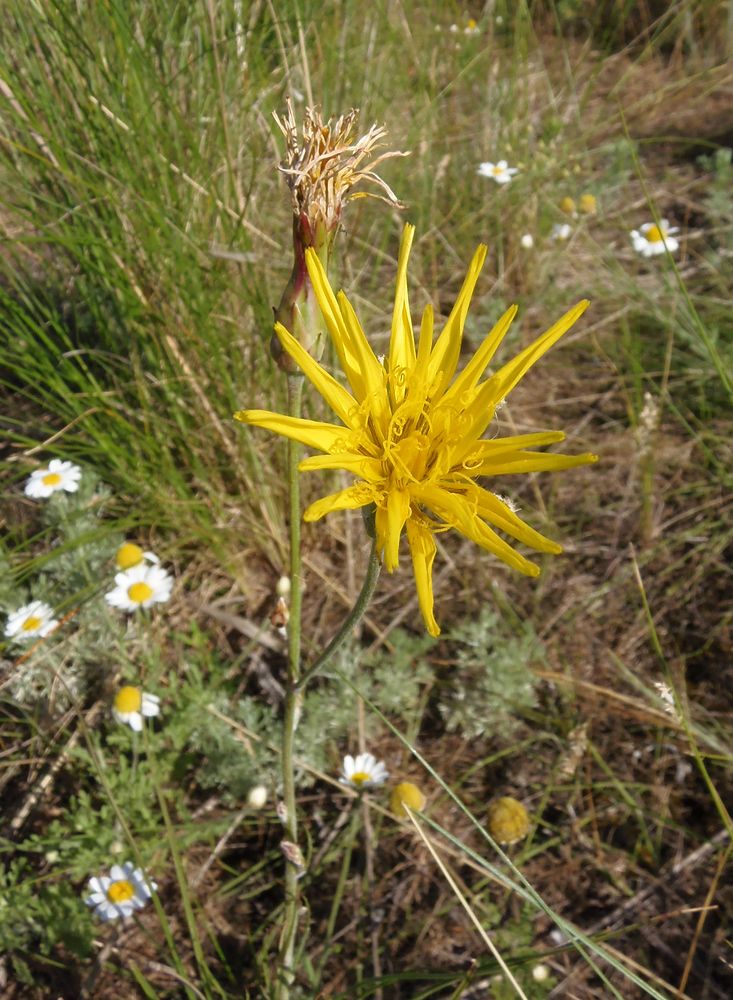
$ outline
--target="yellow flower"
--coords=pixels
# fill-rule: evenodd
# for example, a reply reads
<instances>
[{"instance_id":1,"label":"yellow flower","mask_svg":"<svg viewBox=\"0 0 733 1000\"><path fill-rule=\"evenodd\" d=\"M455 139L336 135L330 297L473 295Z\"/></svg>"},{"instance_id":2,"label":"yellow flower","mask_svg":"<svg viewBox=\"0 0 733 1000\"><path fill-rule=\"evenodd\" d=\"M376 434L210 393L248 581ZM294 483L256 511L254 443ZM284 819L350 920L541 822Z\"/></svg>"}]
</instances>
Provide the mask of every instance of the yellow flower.
<instances>
[{"instance_id":1,"label":"yellow flower","mask_svg":"<svg viewBox=\"0 0 733 1000\"><path fill-rule=\"evenodd\" d=\"M391 812L402 819L409 815L405 806L412 810L420 812L424 809L426 803L426 799L423 793L414 783L408 782L403 782L394 787L390 796L390 808Z\"/></svg>"},{"instance_id":2,"label":"yellow flower","mask_svg":"<svg viewBox=\"0 0 733 1000\"><path fill-rule=\"evenodd\" d=\"M579 207L581 212L585 214L596 214L597 210L597 199L592 193L586 193L580 196Z\"/></svg>"},{"instance_id":3,"label":"yellow flower","mask_svg":"<svg viewBox=\"0 0 733 1000\"><path fill-rule=\"evenodd\" d=\"M562 198L558 205L560 209L565 215L575 216L576 212L576 205L574 199L568 196Z\"/></svg>"},{"instance_id":4,"label":"yellow flower","mask_svg":"<svg viewBox=\"0 0 733 1000\"><path fill-rule=\"evenodd\" d=\"M327 423L260 410L236 412L235 419L273 431L324 453L301 461L300 470L343 469L357 476L356 483L313 503L304 513L305 521L314 521L333 511L375 506L376 545L388 572L398 568L400 537L406 528L420 607L427 629L433 636L441 633L433 613L432 566L436 552L435 533L454 528L525 575L538 576L540 568L513 549L493 528L540 551L559 554L561 547L523 522L505 501L477 483L477 478L563 469L596 461L594 454L567 456L542 453L529 448L563 441L563 432L551 431L482 440L498 407L532 365L572 326L589 304L582 301L516 357L482 382L482 376L516 314L516 307L509 308L455 379L466 312L488 248L479 245L449 318L434 343L432 306L426 306L416 344L408 301L407 264L415 228L407 224L402 236L389 353L383 361L376 357L345 294L334 295L317 254L306 252L310 278L351 392L342 386L278 323L275 329L285 351L294 359L342 423Z\"/></svg>"},{"instance_id":5,"label":"yellow flower","mask_svg":"<svg viewBox=\"0 0 733 1000\"><path fill-rule=\"evenodd\" d=\"M529 814L523 804L513 797L506 796L493 800L489 806L487 818L487 825L489 833L496 842L503 845L511 845L523 839L528 833L530 826Z\"/></svg>"}]
</instances>

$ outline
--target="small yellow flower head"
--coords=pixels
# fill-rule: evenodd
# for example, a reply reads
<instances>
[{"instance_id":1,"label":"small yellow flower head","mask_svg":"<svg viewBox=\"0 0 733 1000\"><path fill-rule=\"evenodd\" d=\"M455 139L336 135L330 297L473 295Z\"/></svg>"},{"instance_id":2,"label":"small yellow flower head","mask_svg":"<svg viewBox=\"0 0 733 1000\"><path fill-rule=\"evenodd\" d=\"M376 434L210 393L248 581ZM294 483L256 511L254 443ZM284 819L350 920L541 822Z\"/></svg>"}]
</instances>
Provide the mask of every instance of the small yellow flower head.
<instances>
[{"instance_id":1,"label":"small yellow flower head","mask_svg":"<svg viewBox=\"0 0 733 1000\"><path fill-rule=\"evenodd\" d=\"M561 199L558 206L563 213L570 216L574 216L576 212L576 204L572 197L566 196Z\"/></svg>"},{"instance_id":2,"label":"small yellow flower head","mask_svg":"<svg viewBox=\"0 0 733 1000\"><path fill-rule=\"evenodd\" d=\"M437 551L435 535L453 528L521 573L535 578L541 569L514 548L503 535L544 553L560 553L562 548L527 524L500 498L497 478L515 474L565 469L596 461L594 454L564 455L534 450L565 439L559 430L498 437L491 426L494 414L527 371L575 324L589 303L582 300L514 358L486 377L486 371L518 310L510 306L459 373L463 331L470 301L488 248L478 247L454 306L441 332L433 338L433 307L427 305L416 337L408 298L407 265L415 227L404 228L400 251L390 344L386 357L377 358L350 302L343 293L335 296L316 252L305 252L309 275L349 388L319 364L280 323L275 328L284 350L302 370L336 416L336 422L329 423L260 410L240 410L234 418L301 442L319 453L301 461L300 471L342 469L356 477L352 484L311 504L304 513L305 521L315 521L336 510L373 508L377 550L388 572L398 569L400 541L405 532L411 553L419 605L427 630L435 637L441 632L434 615L432 568Z\"/></svg>"},{"instance_id":3,"label":"small yellow flower head","mask_svg":"<svg viewBox=\"0 0 733 1000\"><path fill-rule=\"evenodd\" d=\"M138 545L128 542L124 542L118 549L115 558L117 566L122 570L126 570L135 566L142 562L144 558L144 552Z\"/></svg>"},{"instance_id":4,"label":"small yellow flower head","mask_svg":"<svg viewBox=\"0 0 733 1000\"><path fill-rule=\"evenodd\" d=\"M581 213L589 215L597 214L597 199L592 193L584 193L579 200L579 208Z\"/></svg>"},{"instance_id":5,"label":"small yellow flower head","mask_svg":"<svg viewBox=\"0 0 733 1000\"><path fill-rule=\"evenodd\" d=\"M424 809L426 802L426 798L418 787L414 784L410 782L403 782L394 787L390 796L390 811L400 818L408 817L408 813L405 807L406 806L413 811L419 812Z\"/></svg>"},{"instance_id":6,"label":"small yellow flower head","mask_svg":"<svg viewBox=\"0 0 733 1000\"><path fill-rule=\"evenodd\" d=\"M523 804L513 797L502 797L494 800L489 804L487 819L488 832L495 841L502 845L510 845L523 839L529 831L530 821L527 811Z\"/></svg>"},{"instance_id":7,"label":"small yellow flower head","mask_svg":"<svg viewBox=\"0 0 733 1000\"><path fill-rule=\"evenodd\" d=\"M278 167L290 187L293 216L294 267L276 312L276 320L284 325L313 356L319 357L325 343L326 333L318 305L314 298L304 256L308 247L315 251L326 269L345 203L356 198L374 197L395 208L403 207L391 189L375 172L375 168L386 159L407 154L391 150L374 156L386 134L385 128L375 124L361 137L357 130L359 111L354 109L336 119L331 118L325 121L317 108L306 108L300 136L291 103L288 99L286 114L281 118L273 115L285 138L287 154ZM287 353L283 353L279 340L273 337L272 351L278 363L286 371L298 370ZM365 181L377 188L377 192L351 189Z\"/></svg>"}]
</instances>

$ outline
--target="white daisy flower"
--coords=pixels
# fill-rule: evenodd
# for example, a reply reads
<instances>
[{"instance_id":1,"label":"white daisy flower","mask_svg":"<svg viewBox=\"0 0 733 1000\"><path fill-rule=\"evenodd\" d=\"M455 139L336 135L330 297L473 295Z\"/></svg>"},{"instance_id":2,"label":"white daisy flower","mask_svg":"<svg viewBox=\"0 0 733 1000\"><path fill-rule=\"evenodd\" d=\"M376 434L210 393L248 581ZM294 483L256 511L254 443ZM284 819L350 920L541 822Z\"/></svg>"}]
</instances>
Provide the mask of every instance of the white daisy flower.
<instances>
[{"instance_id":1,"label":"white daisy flower","mask_svg":"<svg viewBox=\"0 0 733 1000\"><path fill-rule=\"evenodd\" d=\"M46 468L38 469L33 472L26 483L24 491L27 496L36 499L45 499L61 489L70 493L78 491L82 471L80 467L70 462L53 459Z\"/></svg>"},{"instance_id":2,"label":"white daisy flower","mask_svg":"<svg viewBox=\"0 0 733 1000\"><path fill-rule=\"evenodd\" d=\"M13 639L17 642L24 642L36 638L44 638L59 624L53 617L53 611L50 606L41 601L36 600L20 608L8 616L5 628L5 636Z\"/></svg>"},{"instance_id":3,"label":"white daisy flower","mask_svg":"<svg viewBox=\"0 0 733 1000\"><path fill-rule=\"evenodd\" d=\"M115 556L115 561L120 570L127 570L145 561L154 564L159 564L159 558L153 553L149 551L144 551L137 544L129 542L124 542L118 549Z\"/></svg>"},{"instance_id":4,"label":"white daisy flower","mask_svg":"<svg viewBox=\"0 0 733 1000\"><path fill-rule=\"evenodd\" d=\"M525 249L531 249L534 245L534 241L533 237L531 233L526 233L521 236L520 241L520 245Z\"/></svg>"},{"instance_id":5,"label":"white daisy flower","mask_svg":"<svg viewBox=\"0 0 733 1000\"><path fill-rule=\"evenodd\" d=\"M171 595L173 579L161 566L141 563L115 575L115 589L105 594L106 602L112 606L131 613L139 608L148 608L154 604L168 601Z\"/></svg>"},{"instance_id":6,"label":"white daisy flower","mask_svg":"<svg viewBox=\"0 0 733 1000\"><path fill-rule=\"evenodd\" d=\"M140 868L135 869L130 861L122 865L113 865L110 871L110 875L94 876L89 881L88 887L90 894L84 901L86 905L94 908L95 915L105 922L116 919L129 917L135 911L144 907L157 887L155 882L147 878Z\"/></svg>"},{"instance_id":7,"label":"white daisy flower","mask_svg":"<svg viewBox=\"0 0 733 1000\"><path fill-rule=\"evenodd\" d=\"M120 688L115 697L113 703L112 712L113 716L118 723L129 725L135 732L141 732L143 728L143 718L157 716L160 710L159 706L160 700L158 696L145 692L134 686L127 685Z\"/></svg>"},{"instance_id":8,"label":"white daisy flower","mask_svg":"<svg viewBox=\"0 0 733 1000\"><path fill-rule=\"evenodd\" d=\"M550 239L554 241L560 240L561 241L566 241L572 235L572 228L570 224L566 223L555 223L550 234Z\"/></svg>"},{"instance_id":9,"label":"white daisy flower","mask_svg":"<svg viewBox=\"0 0 733 1000\"><path fill-rule=\"evenodd\" d=\"M502 185L511 181L512 177L519 172L517 168L509 167L506 160L500 160L495 164L488 161L480 163L478 170L479 175L493 179L497 183Z\"/></svg>"},{"instance_id":10,"label":"white daisy flower","mask_svg":"<svg viewBox=\"0 0 733 1000\"><path fill-rule=\"evenodd\" d=\"M339 779L341 783L360 791L383 784L389 776L384 764L369 753L361 753L355 759L350 755L346 755L343 762L342 772Z\"/></svg>"},{"instance_id":11,"label":"white daisy flower","mask_svg":"<svg viewBox=\"0 0 733 1000\"><path fill-rule=\"evenodd\" d=\"M679 232L679 227L670 227L666 219L661 219L658 226L654 223L647 223L641 226L639 230L633 230L630 234L633 246L635 251L645 257L660 255L666 252L673 253L679 249L679 242L672 234Z\"/></svg>"}]
</instances>

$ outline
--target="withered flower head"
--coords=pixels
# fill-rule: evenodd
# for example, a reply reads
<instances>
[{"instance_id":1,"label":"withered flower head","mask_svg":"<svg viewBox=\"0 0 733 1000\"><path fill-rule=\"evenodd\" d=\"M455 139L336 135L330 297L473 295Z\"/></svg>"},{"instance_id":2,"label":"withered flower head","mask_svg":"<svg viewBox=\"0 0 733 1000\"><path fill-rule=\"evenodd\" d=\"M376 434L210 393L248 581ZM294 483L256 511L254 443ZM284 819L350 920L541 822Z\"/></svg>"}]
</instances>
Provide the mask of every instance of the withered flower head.
<instances>
[{"instance_id":1,"label":"withered flower head","mask_svg":"<svg viewBox=\"0 0 733 1000\"><path fill-rule=\"evenodd\" d=\"M373 124L363 136L358 135L358 110L324 121L319 108L306 108L300 135L291 102L288 98L286 115L274 117L286 140L286 154L279 167L291 191L293 219L294 265L290 280L274 315L314 357L319 357L326 333L305 264L305 249L313 248L327 271L330 252L338 229L344 204L357 198L374 197L395 208L404 207L389 186L375 171L385 159L409 154L396 151L386 151L375 155L387 133L385 127ZM273 337L273 352L285 370L295 370L290 358L282 352L279 341ZM363 182L370 184L377 190L352 190Z\"/></svg>"},{"instance_id":2,"label":"withered flower head","mask_svg":"<svg viewBox=\"0 0 733 1000\"><path fill-rule=\"evenodd\" d=\"M300 137L291 102L288 98L286 114L281 118L274 112L274 117L286 140L286 155L279 166L291 190L293 213L303 228L303 235L317 251L323 237L332 241L339 223L343 204L356 198L375 197L396 208L404 207L391 189L375 171L377 166L386 159L409 154L396 151L386 151L371 159L387 133L385 127L373 124L365 135L357 137L359 109L353 109L337 118L324 121L319 108L306 108ZM379 191L351 191L355 186L364 181L374 184Z\"/></svg>"}]
</instances>

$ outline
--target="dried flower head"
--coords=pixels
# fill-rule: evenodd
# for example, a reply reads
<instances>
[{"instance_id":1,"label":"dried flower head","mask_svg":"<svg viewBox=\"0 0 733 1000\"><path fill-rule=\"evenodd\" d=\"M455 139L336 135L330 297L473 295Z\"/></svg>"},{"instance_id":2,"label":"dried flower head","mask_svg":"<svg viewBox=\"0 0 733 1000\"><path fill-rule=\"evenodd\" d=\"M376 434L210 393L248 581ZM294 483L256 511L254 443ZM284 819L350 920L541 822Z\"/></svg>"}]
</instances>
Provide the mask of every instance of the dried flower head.
<instances>
[{"instance_id":1,"label":"dried flower head","mask_svg":"<svg viewBox=\"0 0 733 1000\"><path fill-rule=\"evenodd\" d=\"M357 198L374 197L395 208L404 207L391 189L376 172L376 167L390 157L409 155L395 151L386 151L374 156L386 134L385 128L374 123L362 137L357 134L358 110L354 109L336 119L323 120L320 109L307 107L300 135L290 100L283 118L273 115L286 140L286 154L279 167L290 188L292 201L294 260L292 273L275 313L275 320L286 327L312 356L319 358L327 335L305 263L305 250L313 249L326 269L345 203ZM274 336L270 349L282 369L291 373L299 370ZM371 184L377 191L352 190L363 181Z\"/></svg>"},{"instance_id":2,"label":"dried flower head","mask_svg":"<svg viewBox=\"0 0 733 1000\"><path fill-rule=\"evenodd\" d=\"M286 114L281 118L274 112L274 117L286 140L286 155L279 167L291 190L293 215L310 235L312 240L304 245L316 245L318 235L325 232L333 236L339 223L343 204L347 201L364 197L375 197L393 207L403 207L391 188L375 173L375 168L386 159L409 154L389 150L370 160L386 135L386 128L373 124L363 136L358 136L357 130L359 111L354 109L336 119L324 120L318 108L306 108L301 135L299 135L292 104L288 98ZM352 188L363 180L375 185L381 193L366 191L352 192Z\"/></svg>"}]
</instances>

